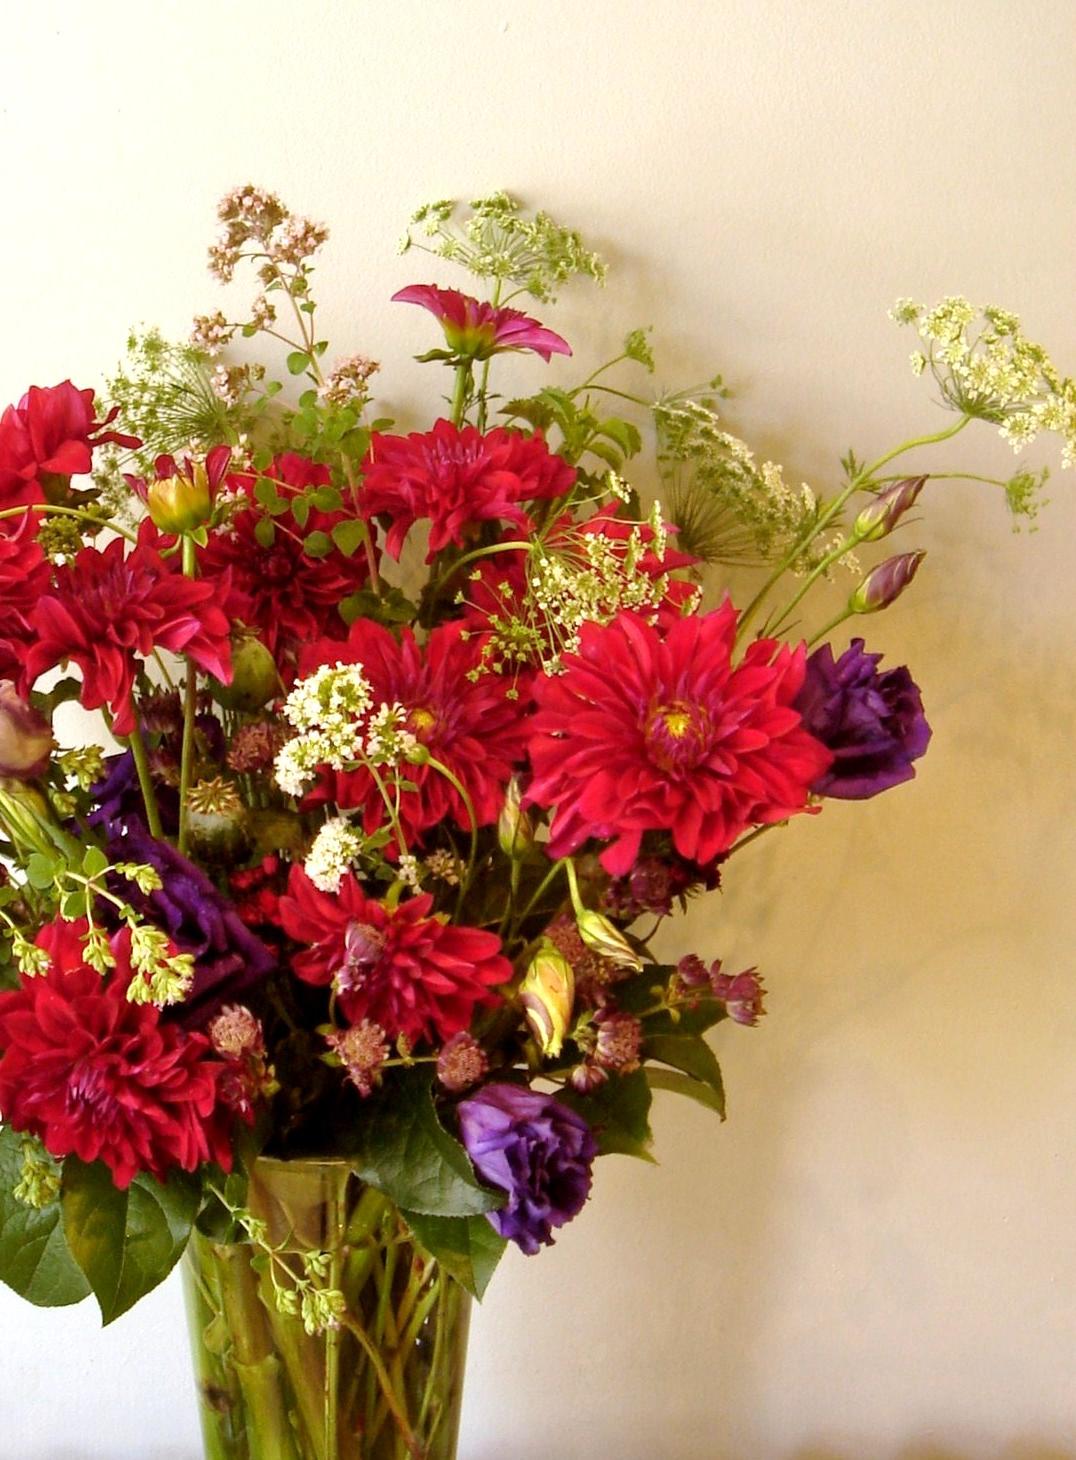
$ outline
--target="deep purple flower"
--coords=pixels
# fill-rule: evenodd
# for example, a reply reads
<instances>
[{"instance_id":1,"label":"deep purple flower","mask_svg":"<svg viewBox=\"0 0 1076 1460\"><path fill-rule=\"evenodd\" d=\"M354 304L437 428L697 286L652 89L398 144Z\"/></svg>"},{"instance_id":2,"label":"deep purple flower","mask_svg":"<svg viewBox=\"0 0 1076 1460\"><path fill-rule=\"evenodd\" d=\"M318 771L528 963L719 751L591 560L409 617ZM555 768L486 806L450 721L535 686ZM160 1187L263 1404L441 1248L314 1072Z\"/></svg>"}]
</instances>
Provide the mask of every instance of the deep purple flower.
<instances>
[{"instance_id":1,"label":"deep purple flower","mask_svg":"<svg viewBox=\"0 0 1076 1460\"><path fill-rule=\"evenodd\" d=\"M508 1201L502 1209L486 1214L497 1231L532 1256L542 1244L552 1244L551 1229L565 1224L581 1211L591 1188L591 1167L597 1152L596 1140L585 1120L555 1098L509 1083L492 1083L457 1107L463 1142L480 1177L507 1193Z\"/></svg>"},{"instance_id":2,"label":"deep purple flower","mask_svg":"<svg viewBox=\"0 0 1076 1460\"><path fill-rule=\"evenodd\" d=\"M913 762L925 753L932 733L925 718L919 689L904 666L881 673L877 667L882 655L864 652L864 641L857 637L836 661L829 644L822 645L808 658L806 679L795 703L806 729L835 754L833 764L810 788L817 794L844 799L866 799L915 776Z\"/></svg>"},{"instance_id":3,"label":"deep purple flower","mask_svg":"<svg viewBox=\"0 0 1076 1460\"><path fill-rule=\"evenodd\" d=\"M87 817L88 825L101 829L110 836L118 835L133 820L144 826L145 806L132 751L127 751L105 758L105 774L91 788L91 795L96 805ZM177 791L165 784L157 783L155 787L163 829L169 836L178 832L179 806Z\"/></svg>"},{"instance_id":4,"label":"deep purple flower","mask_svg":"<svg viewBox=\"0 0 1076 1460\"><path fill-rule=\"evenodd\" d=\"M148 919L168 933L180 950L195 955L195 977L185 1000L169 1008L166 1017L189 1027L200 1027L225 1004L240 1000L262 981L277 962L273 952L242 923L232 902L219 891L207 875L168 843L154 839L136 817L130 817L123 835L115 828L106 849L111 860L151 865L160 873L163 887L145 896L125 879L121 894Z\"/></svg>"}]
</instances>

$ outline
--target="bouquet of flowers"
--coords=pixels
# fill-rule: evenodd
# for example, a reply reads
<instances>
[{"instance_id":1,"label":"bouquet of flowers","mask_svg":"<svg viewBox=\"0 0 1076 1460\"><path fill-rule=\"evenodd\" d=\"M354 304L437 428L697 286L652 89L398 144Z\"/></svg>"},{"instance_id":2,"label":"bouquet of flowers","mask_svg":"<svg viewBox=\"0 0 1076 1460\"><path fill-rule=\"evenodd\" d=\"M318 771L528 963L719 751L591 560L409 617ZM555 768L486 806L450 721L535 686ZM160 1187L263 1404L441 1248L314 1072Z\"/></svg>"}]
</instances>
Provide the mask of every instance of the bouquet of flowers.
<instances>
[{"instance_id":1,"label":"bouquet of flowers","mask_svg":"<svg viewBox=\"0 0 1076 1460\"><path fill-rule=\"evenodd\" d=\"M648 1109L655 1089L691 1098L724 1117L723 1079L706 1032L724 1020L751 1027L764 1009L759 972L656 951L654 937L679 907L728 880L742 846L833 797L864 800L911 778L931 736L916 683L845 626L893 604L914 579L924 553L889 547L928 485L921 450L985 419L1019 450L1041 430L1062 435L1066 466L1076 449L1076 390L1007 313L950 297L931 310L902 300L893 316L919 336L912 368L930 374L953 420L868 461L849 454L830 494L794 487L721 424L722 381L654 397L648 332L633 329L616 359L572 383L569 343L529 313L575 277L601 283L605 267L576 234L498 194L463 208L439 202L416 213L404 247L471 273L483 298L440 283L414 283L393 297L429 314L428 361L446 393L430 427L403 435L372 408L376 363L358 354L329 363L311 285L326 231L252 185L224 198L210 268L223 283L249 269L259 289L239 318L201 316L187 345L140 333L102 399L68 382L30 390L0 421L0 1278L35 1304L66 1305L93 1293L108 1323L161 1281L185 1251L207 1455L262 1460L454 1454L468 1293L481 1296L508 1241L533 1255L585 1207L598 1154L649 1155ZM505 353L557 364L566 383L510 399L494 389ZM52 718L71 700L100 715L100 745L57 746ZM1018 521L1035 518L1046 472L1021 471L999 486ZM703 574L708 566L754 570L753 594L740 608ZM645 447L654 450L662 500L645 505L627 477ZM273 366L243 353L256 336L271 346Z\"/></svg>"}]
</instances>

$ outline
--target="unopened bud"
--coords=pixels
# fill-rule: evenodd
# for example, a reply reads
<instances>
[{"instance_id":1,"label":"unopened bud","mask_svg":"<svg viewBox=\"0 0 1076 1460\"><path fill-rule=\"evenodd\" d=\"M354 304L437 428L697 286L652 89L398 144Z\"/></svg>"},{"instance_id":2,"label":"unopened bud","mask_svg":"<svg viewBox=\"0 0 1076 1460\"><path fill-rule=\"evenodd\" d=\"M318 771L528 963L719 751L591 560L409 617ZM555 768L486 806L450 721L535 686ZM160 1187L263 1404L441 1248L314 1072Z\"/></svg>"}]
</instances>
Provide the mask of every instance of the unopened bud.
<instances>
[{"instance_id":1,"label":"unopened bud","mask_svg":"<svg viewBox=\"0 0 1076 1460\"><path fill-rule=\"evenodd\" d=\"M859 541L873 541L883 538L893 531L900 519L914 504L927 480L926 475L899 481L876 495L873 501L858 514L854 524L854 534Z\"/></svg>"},{"instance_id":2,"label":"unopened bud","mask_svg":"<svg viewBox=\"0 0 1076 1460\"><path fill-rule=\"evenodd\" d=\"M42 715L20 696L13 682L0 679L0 777L23 781L36 780L46 768L54 742L51 727Z\"/></svg>"},{"instance_id":3,"label":"unopened bud","mask_svg":"<svg viewBox=\"0 0 1076 1460\"><path fill-rule=\"evenodd\" d=\"M849 608L853 613L862 614L879 611L887 607L895 601L913 579L925 554L922 549L889 558L873 569L859 585L849 600Z\"/></svg>"},{"instance_id":4,"label":"unopened bud","mask_svg":"<svg viewBox=\"0 0 1076 1460\"><path fill-rule=\"evenodd\" d=\"M575 981L573 967L552 943L544 940L529 965L520 987L520 1000L532 1032L543 1054L556 1058L560 1053L570 1024L575 994Z\"/></svg>"},{"instance_id":5,"label":"unopened bud","mask_svg":"<svg viewBox=\"0 0 1076 1460\"><path fill-rule=\"evenodd\" d=\"M212 503L204 465L195 462L189 476L178 474L164 478L157 478L148 484L146 501L150 518L161 531L171 534L181 534L193 531L207 522L211 513Z\"/></svg>"},{"instance_id":6,"label":"unopened bud","mask_svg":"<svg viewBox=\"0 0 1076 1460\"><path fill-rule=\"evenodd\" d=\"M506 856L512 859L519 859L534 844L534 829L530 818L522 808L520 788L518 778L512 776L506 788L505 801L498 822L498 838L500 847Z\"/></svg>"},{"instance_id":7,"label":"unopened bud","mask_svg":"<svg viewBox=\"0 0 1076 1460\"><path fill-rule=\"evenodd\" d=\"M643 961L624 936L609 919L600 913L591 909L584 909L577 912L576 921L578 930L584 944L591 950L621 966L641 971L643 967Z\"/></svg>"},{"instance_id":8,"label":"unopened bud","mask_svg":"<svg viewBox=\"0 0 1076 1460\"><path fill-rule=\"evenodd\" d=\"M213 698L225 708L246 713L255 713L282 692L281 680L273 656L259 638L246 632L233 633L232 652L233 677L228 685L210 676L209 685Z\"/></svg>"}]
</instances>

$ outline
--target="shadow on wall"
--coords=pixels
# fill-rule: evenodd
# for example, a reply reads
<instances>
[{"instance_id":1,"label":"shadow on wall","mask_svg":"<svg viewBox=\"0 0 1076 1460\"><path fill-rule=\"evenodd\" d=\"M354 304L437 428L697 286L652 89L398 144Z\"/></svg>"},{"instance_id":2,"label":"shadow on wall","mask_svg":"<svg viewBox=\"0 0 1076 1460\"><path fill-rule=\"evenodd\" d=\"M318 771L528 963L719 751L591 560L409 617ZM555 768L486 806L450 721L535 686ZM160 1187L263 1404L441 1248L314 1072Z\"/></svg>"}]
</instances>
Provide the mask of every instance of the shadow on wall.
<instances>
[{"instance_id":1,"label":"shadow on wall","mask_svg":"<svg viewBox=\"0 0 1076 1460\"><path fill-rule=\"evenodd\" d=\"M1076 1460L1076 1451L1068 1448L1064 1449L1032 1439L1015 1441L999 1451L991 1451L990 1460ZM913 1445L900 1451L892 1460L988 1460L982 1453L927 1443ZM790 1460L876 1460L846 1449L836 1449L824 1446L811 1446L797 1450Z\"/></svg>"}]
</instances>

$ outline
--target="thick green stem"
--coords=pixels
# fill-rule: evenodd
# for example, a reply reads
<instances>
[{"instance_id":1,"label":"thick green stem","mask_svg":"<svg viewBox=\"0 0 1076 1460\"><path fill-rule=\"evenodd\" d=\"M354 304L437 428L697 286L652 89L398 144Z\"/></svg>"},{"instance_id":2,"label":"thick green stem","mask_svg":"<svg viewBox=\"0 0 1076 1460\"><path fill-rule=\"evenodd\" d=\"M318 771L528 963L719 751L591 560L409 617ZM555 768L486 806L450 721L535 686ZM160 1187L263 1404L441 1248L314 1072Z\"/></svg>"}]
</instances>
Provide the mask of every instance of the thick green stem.
<instances>
[{"instance_id":1,"label":"thick green stem","mask_svg":"<svg viewBox=\"0 0 1076 1460\"><path fill-rule=\"evenodd\" d=\"M459 363L456 367L452 407L452 422L457 427L462 426L471 383L472 373L472 364L470 360Z\"/></svg>"},{"instance_id":2,"label":"thick green stem","mask_svg":"<svg viewBox=\"0 0 1076 1460\"><path fill-rule=\"evenodd\" d=\"M273 1345L248 1250L241 1246L219 1245L215 1249L221 1286L222 1307L234 1348L234 1368L246 1403L250 1460L303 1460L296 1447L281 1383L281 1365Z\"/></svg>"},{"instance_id":3,"label":"thick green stem","mask_svg":"<svg viewBox=\"0 0 1076 1460\"><path fill-rule=\"evenodd\" d=\"M180 823L178 847L181 853L186 853L189 839L189 811L188 802L192 771L195 725L197 710L197 669L189 654L186 659L180 775ZM189 578L196 577L197 567L195 545L192 537L184 536L182 547L182 565L184 575Z\"/></svg>"},{"instance_id":4,"label":"thick green stem","mask_svg":"<svg viewBox=\"0 0 1076 1460\"><path fill-rule=\"evenodd\" d=\"M164 838L157 799L149 764L147 751L140 724L137 715L137 708L132 706L132 711L135 717L133 729L128 737L128 744L133 756L145 807L148 827L152 836L159 840Z\"/></svg>"}]
</instances>

